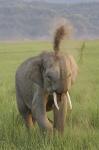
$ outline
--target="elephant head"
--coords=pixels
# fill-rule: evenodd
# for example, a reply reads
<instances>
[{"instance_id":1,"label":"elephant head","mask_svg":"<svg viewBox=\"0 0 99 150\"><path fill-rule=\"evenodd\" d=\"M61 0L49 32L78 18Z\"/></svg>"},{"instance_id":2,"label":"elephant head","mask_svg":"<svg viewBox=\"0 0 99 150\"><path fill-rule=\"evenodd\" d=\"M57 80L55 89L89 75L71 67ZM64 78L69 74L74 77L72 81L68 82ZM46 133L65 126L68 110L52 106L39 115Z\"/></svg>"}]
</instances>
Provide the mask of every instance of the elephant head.
<instances>
[{"instance_id":1,"label":"elephant head","mask_svg":"<svg viewBox=\"0 0 99 150\"><path fill-rule=\"evenodd\" d=\"M18 69L16 75L16 84L17 102L19 110L23 116L26 121L30 119L25 119L27 118L27 114L28 112L32 114L32 119L36 120L38 124L41 128L49 130L53 130L53 127L59 131L62 132L64 131L65 117L66 119L67 104L69 104L70 110L72 107L71 102L69 94L69 91L76 78L77 74L77 66L73 57L67 54L67 55L64 54L60 52L60 43L64 36L68 36L68 27L64 25L61 25L56 29L54 38L53 47L54 51L52 52L45 52L41 54L40 55L29 59L24 62ZM48 110L53 110L54 118L54 123L52 127L52 125L48 119L46 113L46 111L50 111Z\"/></svg>"}]
</instances>

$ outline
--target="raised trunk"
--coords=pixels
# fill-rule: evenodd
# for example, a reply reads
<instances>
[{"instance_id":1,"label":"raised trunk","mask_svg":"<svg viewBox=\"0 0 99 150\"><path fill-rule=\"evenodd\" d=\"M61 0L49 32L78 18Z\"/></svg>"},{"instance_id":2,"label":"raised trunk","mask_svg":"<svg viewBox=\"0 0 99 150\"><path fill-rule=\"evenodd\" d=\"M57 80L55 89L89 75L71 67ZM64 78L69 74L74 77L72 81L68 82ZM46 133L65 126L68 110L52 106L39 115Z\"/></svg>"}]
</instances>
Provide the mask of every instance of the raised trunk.
<instances>
[{"instance_id":1,"label":"raised trunk","mask_svg":"<svg viewBox=\"0 0 99 150\"><path fill-rule=\"evenodd\" d=\"M59 110L57 109L55 105L54 106L54 128L60 132L61 133L65 132L64 131L65 122L66 118L67 110L67 98L65 94L61 94L63 95L61 97L57 96L58 100L57 99L58 102Z\"/></svg>"}]
</instances>

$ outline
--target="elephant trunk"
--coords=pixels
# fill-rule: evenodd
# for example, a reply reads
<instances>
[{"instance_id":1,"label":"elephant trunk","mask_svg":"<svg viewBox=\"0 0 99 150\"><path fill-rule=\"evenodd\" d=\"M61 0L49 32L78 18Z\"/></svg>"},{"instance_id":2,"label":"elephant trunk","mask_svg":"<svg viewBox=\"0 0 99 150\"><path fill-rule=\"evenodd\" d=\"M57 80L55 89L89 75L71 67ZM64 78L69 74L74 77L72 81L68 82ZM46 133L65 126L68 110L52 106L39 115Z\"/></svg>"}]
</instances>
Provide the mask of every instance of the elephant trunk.
<instances>
[{"instance_id":1,"label":"elephant trunk","mask_svg":"<svg viewBox=\"0 0 99 150\"><path fill-rule=\"evenodd\" d=\"M65 119L66 121L67 107L67 98L66 94L62 94L61 97L57 96L59 108L59 111L55 105L54 106L54 128L58 130L59 132L63 133L64 129Z\"/></svg>"}]
</instances>

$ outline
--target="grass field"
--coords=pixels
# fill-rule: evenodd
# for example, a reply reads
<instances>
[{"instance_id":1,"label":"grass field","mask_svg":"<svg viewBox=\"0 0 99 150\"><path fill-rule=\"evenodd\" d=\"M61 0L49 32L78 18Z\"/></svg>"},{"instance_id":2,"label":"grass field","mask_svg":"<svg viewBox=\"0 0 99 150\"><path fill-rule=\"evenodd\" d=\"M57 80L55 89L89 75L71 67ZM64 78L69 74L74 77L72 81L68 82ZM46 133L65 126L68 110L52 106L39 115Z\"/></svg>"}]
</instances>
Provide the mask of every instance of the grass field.
<instances>
[{"instance_id":1,"label":"grass field","mask_svg":"<svg viewBox=\"0 0 99 150\"><path fill-rule=\"evenodd\" d=\"M60 137L56 135L54 137L50 137L46 135L41 135L41 134L37 126L28 133L27 129L25 127L21 117L17 110L15 98L15 80L14 82L16 67L27 58L38 54L42 51L52 49L51 43L43 42L38 42L36 41L32 42L4 43L0 43L0 150L99 150L99 40L96 41L87 41L86 46L84 50L82 59L79 62L80 54L80 49L82 42L72 41L73 42L68 41L64 43L62 47L63 51L67 52L67 51L74 55L75 59L76 59L79 66L79 73L77 81L71 90L71 97L73 105L73 109L71 114L66 122L66 126L64 136Z\"/></svg>"}]
</instances>

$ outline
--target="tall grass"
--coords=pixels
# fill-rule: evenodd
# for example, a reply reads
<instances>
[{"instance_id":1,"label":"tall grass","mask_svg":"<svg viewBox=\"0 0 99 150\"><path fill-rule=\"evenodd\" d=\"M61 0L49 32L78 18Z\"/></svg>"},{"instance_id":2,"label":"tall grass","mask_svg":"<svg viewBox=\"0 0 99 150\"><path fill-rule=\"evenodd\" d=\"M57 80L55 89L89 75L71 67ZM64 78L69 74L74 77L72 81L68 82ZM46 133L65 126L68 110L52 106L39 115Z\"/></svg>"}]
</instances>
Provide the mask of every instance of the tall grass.
<instances>
[{"instance_id":1,"label":"tall grass","mask_svg":"<svg viewBox=\"0 0 99 150\"><path fill-rule=\"evenodd\" d=\"M72 113L68 117L66 122L65 131L63 137L57 135L50 137L46 134L42 134L37 126L29 131L26 129L22 119L17 109L15 98L15 85L14 81L15 73L17 66L27 58L38 54L44 50L48 50L52 49L51 43L46 42L42 42L34 41L36 42L31 42L23 43L25 42L13 43L0 43L0 150L33 150L31 149L40 150L80 150L98 150L99 148L99 90L99 41L86 41L86 45L83 54L83 59L82 63L79 63L79 59L80 49L82 42L72 41L73 42L68 41L63 44L62 48L64 52L68 52L72 53L75 57L78 63L79 67L79 73L78 78L75 84L71 90L71 96L73 107ZM52 116L52 112L50 115Z\"/></svg>"}]
</instances>

